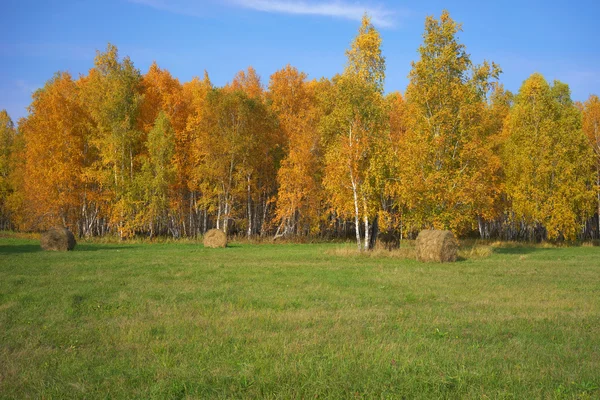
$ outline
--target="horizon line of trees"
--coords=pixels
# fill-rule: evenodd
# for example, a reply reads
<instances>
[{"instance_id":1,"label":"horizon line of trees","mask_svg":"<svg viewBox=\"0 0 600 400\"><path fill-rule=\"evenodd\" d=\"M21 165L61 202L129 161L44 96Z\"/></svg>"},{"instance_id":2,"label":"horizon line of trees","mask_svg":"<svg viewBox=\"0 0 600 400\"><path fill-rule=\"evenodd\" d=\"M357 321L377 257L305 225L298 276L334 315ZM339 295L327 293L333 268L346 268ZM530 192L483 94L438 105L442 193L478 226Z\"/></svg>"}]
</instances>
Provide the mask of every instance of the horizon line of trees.
<instances>
[{"instance_id":1,"label":"horizon line of trees","mask_svg":"<svg viewBox=\"0 0 600 400\"><path fill-rule=\"evenodd\" d=\"M517 240L563 240L600 238L600 99L593 94L583 105L572 101L568 85L558 81L549 84L540 73L531 75L514 95L499 83L500 67L492 62L474 65L457 35L462 29L445 10L438 19L427 17L418 61L413 62L406 93L384 94L385 59L381 51L381 37L366 14L347 54L345 70L331 79L309 80L306 74L289 65L272 74L265 88L253 67L239 73L224 87L214 87L207 73L182 84L154 62L143 76L128 57L119 58L117 48L109 43L105 52L98 52L90 72L75 79L67 72L59 72L33 95L28 115L15 126L5 110L0 112L0 229L39 231L60 223L81 236L117 235L123 239L139 235L198 236L214 226L232 235L354 237L360 250L372 248L379 231L406 238L425 228L451 229L456 235Z\"/></svg>"}]
</instances>

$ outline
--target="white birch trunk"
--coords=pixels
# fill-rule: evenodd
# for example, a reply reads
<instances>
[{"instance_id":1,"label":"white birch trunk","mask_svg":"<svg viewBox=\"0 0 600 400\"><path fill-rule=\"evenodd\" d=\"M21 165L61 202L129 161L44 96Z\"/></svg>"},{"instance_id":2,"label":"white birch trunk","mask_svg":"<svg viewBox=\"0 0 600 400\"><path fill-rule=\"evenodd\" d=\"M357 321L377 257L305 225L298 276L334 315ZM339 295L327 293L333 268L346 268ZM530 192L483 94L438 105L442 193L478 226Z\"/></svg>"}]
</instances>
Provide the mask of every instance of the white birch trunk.
<instances>
[{"instance_id":1,"label":"white birch trunk","mask_svg":"<svg viewBox=\"0 0 600 400\"><path fill-rule=\"evenodd\" d=\"M250 238L252 234L252 219L251 198L251 193L250 176L248 176L247 179L247 202L248 222L247 237Z\"/></svg>"},{"instance_id":2,"label":"white birch trunk","mask_svg":"<svg viewBox=\"0 0 600 400\"><path fill-rule=\"evenodd\" d=\"M219 203L218 210L216 224L216 229L220 229L221 223L220 225L222 207L221 198L219 195L218 205Z\"/></svg>"},{"instance_id":3,"label":"white birch trunk","mask_svg":"<svg viewBox=\"0 0 600 400\"><path fill-rule=\"evenodd\" d=\"M597 198L598 204L597 208L598 216L598 237L600 240L600 167L598 167L597 170L597 185L599 189L597 189Z\"/></svg>"},{"instance_id":4,"label":"white birch trunk","mask_svg":"<svg viewBox=\"0 0 600 400\"><path fill-rule=\"evenodd\" d=\"M363 221L365 229L364 246L363 246L365 250L369 250L370 246L370 238L368 212L366 199L363 194L362 198L363 206Z\"/></svg>"},{"instance_id":5,"label":"white birch trunk","mask_svg":"<svg viewBox=\"0 0 600 400\"><path fill-rule=\"evenodd\" d=\"M226 196L225 201L224 209L223 224L223 231L224 231L226 235L228 232L229 212L229 206L230 208L229 201L229 196Z\"/></svg>"},{"instance_id":6,"label":"white birch trunk","mask_svg":"<svg viewBox=\"0 0 600 400\"><path fill-rule=\"evenodd\" d=\"M358 251L362 251L361 243L360 230L359 207L358 200L358 196L356 183L352 174L350 173L353 195L355 214L355 229Z\"/></svg>"}]
</instances>

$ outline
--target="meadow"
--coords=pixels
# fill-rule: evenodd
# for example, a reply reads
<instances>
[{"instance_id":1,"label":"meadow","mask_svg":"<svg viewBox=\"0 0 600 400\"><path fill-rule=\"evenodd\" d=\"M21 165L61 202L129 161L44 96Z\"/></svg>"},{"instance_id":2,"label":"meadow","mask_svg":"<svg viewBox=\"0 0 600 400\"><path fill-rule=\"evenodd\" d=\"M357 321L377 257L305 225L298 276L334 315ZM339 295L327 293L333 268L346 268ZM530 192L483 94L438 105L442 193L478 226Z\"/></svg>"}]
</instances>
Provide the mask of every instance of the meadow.
<instances>
[{"instance_id":1,"label":"meadow","mask_svg":"<svg viewBox=\"0 0 600 400\"><path fill-rule=\"evenodd\" d=\"M583 246L565 247L490 244L485 251L463 249L461 261L450 264L424 264L411 259L407 242L395 257L381 251L368 256L356 255L351 244L264 244L234 243L225 249L205 249L200 243L79 243L72 253L41 252L38 241L5 233L0 239L0 398L359 398L471 398L475 399L600 398L600 247Z\"/></svg>"}]
</instances>

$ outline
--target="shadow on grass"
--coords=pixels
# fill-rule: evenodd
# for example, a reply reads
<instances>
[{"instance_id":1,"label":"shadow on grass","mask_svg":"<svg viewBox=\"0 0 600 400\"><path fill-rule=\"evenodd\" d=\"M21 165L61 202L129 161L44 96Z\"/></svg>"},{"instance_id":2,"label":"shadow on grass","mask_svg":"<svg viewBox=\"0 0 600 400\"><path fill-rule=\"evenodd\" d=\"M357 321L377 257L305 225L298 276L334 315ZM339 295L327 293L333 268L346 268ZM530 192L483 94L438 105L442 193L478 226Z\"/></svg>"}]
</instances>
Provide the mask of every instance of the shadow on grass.
<instances>
[{"instance_id":1,"label":"shadow on grass","mask_svg":"<svg viewBox=\"0 0 600 400\"><path fill-rule=\"evenodd\" d=\"M15 254L30 253L41 252L42 250L39 244L27 244L23 245L0 245L0 254Z\"/></svg>"},{"instance_id":2,"label":"shadow on grass","mask_svg":"<svg viewBox=\"0 0 600 400\"><path fill-rule=\"evenodd\" d=\"M0 254L21 254L43 252L43 251L39 244L25 244L23 245L0 245ZM76 252L108 251L121 250L127 250L131 248L130 246L102 246L86 244L77 244L74 250Z\"/></svg>"}]
</instances>

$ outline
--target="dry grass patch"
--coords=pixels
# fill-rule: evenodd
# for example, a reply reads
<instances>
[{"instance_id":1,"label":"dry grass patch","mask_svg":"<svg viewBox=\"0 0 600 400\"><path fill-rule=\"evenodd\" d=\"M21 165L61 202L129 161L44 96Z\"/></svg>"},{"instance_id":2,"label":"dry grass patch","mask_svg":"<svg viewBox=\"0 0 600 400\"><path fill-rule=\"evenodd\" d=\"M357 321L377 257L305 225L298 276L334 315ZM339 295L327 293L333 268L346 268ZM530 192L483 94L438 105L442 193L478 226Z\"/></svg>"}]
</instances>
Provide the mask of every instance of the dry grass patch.
<instances>
[{"instance_id":1,"label":"dry grass patch","mask_svg":"<svg viewBox=\"0 0 600 400\"><path fill-rule=\"evenodd\" d=\"M468 243L459 243L458 258L461 259L481 259L489 257L493 254L493 246L484 244L476 243L478 242L472 243L466 242Z\"/></svg>"},{"instance_id":2,"label":"dry grass patch","mask_svg":"<svg viewBox=\"0 0 600 400\"><path fill-rule=\"evenodd\" d=\"M415 259L415 251L413 243L405 240L398 249L389 250L378 244L375 248L369 251L359 251L356 247L346 244L326 251L326 254L337 256L346 257L382 258Z\"/></svg>"},{"instance_id":3,"label":"dry grass patch","mask_svg":"<svg viewBox=\"0 0 600 400\"><path fill-rule=\"evenodd\" d=\"M341 245L333 249L326 251L326 254L343 257L389 258L397 259L416 260L415 240L403 240L399 248L388 250L384 245L377 243L376 247L369 251L359 251L353 245L347 244ZM458 260L477 260L486 258L490 256L494 253L494 245L489 243L472 240L466 240L464 241L459 241L457 256Z\"/></svg>"},{"instance_id":4,"label":"dry grass patch","mask_svg":"<svg viewBox=\"0 0 600 400\"><path fill-rule=\"evenodd\" d=\"M0 239L5 239L3 238L12 239L19 239L38 240L40 239L40 235L39 233L29 232L20 232L4 231L0 231Z\"/></svg>"},{"instance_id":5,"label":"dry grass patch","mask_svg":"<svg viewBox=\"0 0 600 400\"><path fill-rule=\"evenodd\" d=\"M509 241L493 241L488 243L490 247L497 248L502 248L506 249L521 248L528 247L526 248L544 249L548 249L565 247L569 247L574 243L556 243L546 242L536 243Z\"/></svg>"}]
</instances>

